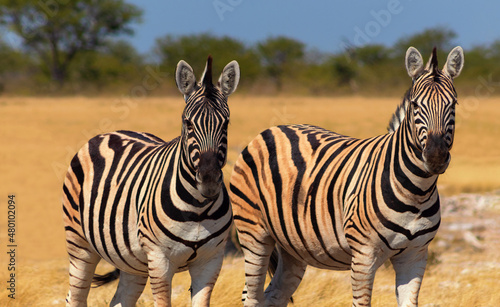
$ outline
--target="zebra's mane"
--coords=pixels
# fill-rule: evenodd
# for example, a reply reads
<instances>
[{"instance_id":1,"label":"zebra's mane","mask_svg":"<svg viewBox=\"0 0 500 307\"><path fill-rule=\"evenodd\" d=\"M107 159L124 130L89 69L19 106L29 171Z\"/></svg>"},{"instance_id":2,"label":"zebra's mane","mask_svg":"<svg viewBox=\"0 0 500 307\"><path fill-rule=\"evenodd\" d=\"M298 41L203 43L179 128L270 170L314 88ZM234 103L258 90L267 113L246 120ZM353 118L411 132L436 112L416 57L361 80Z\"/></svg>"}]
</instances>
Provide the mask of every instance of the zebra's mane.
<instances>
[{"instance_id":1,"label":"zebra's mane","mask_svg":"<svg viewBox=\"0 0 500 307\"><path fill-rule=\"evenodd\" d=\"M389 122L387 129L389 133L395 132L400 125L404 119L409 105L409 91L407 91L402 102L398 105Z\"/></svg>"}]
</instances>

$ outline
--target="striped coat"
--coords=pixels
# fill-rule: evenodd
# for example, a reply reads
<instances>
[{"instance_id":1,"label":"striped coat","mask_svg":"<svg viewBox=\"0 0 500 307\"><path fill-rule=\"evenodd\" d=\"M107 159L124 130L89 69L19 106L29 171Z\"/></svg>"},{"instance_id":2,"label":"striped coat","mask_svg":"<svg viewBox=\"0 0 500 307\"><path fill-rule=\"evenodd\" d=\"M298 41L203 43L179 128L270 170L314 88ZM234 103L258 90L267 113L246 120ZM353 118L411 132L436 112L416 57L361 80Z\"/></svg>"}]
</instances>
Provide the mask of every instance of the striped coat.
<instances>
[{"instance_id":1,"label":"striped coat","mask_svg":"<svg viewBox=\"0 0 500 307\"><path fill-rule=\"evenodd\" d=\"M230 192L235 222L245 259L246 287L245 306L285 306L299 284L308 265L331 270L350 270L353 295L353 306L369 306L376 269L387 260L391 259L397 275L396 289L398 306L415 306L426 263L428 245L437 232L440 222L439 197L436 186L438 175L444 172L450 161L449 151L452 147L456 96L452 81L460 73L463 63L463 50L458 46L450 54L443 70L438 70L435 50L426 68L417 49L409 48L406 59L408 71L414 82L390 123L391 133L367 139L358 139L342 135L312 125L289 125L274 127L262 132L244 149L236 162L230 183ZM277 253L279 259L276 267L272 268L275 274L265 293L263 287L271 256Z\"/></svg>"},{"instance_id":2,"label":"striped coat","mask_svg":"<svg viewBox=\"0 0 500 307\"><path fill-rule=\"evenodd\" d=\"M111 305L119 304L133 306L141 294L149 276L156 306L170 306L171 280L176 272L189 270L192 280L192 305L197 306L208 306L212 289L221 268L225 243L233 219L228 195L222 180L222 168L226 162L227 142L227 125L230 117L226 99L236 88L239 78L239 68L235 60L226 66L216 87L212 85L211 58L209 58L202 81L196 84L192 68L183 61L179 62L176 73L176 81L180 90L185 95L186 106L182 115L183 123L181 135L168 143L151 134L128 131L120 131L99 135L91 139L73 158L64 183L63 207L67 244L70 261L70 288L67 299L67 306L85 305L97 262L102 258L116 267L116 271L96 279L101 284L120 277L120 282Z\"/></svg>"}]
</instances>

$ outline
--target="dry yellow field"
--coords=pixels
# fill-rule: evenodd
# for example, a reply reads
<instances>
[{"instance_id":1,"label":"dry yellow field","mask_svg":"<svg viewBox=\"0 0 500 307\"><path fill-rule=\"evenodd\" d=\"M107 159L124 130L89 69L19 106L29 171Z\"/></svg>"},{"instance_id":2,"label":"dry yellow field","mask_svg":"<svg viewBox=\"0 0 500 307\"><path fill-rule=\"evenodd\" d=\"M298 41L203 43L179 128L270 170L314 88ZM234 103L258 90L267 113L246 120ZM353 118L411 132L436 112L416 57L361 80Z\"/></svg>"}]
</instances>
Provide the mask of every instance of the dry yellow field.
<instances>
[{"instance_id":1,"label":"dry yellow field","mask_svg":"<svg viewBox=\"0 0 500 307\"><path fill-rule=\"evenodd\" d=\"M62 98L0 98L1 137L0 158L0 200L2 204L0 215L0 306L63 306L67 288L67 265L61 207L62 179L71 158L88 139L96 134L121 129L151 132L167 141L180 134L181 114L185 102L179 97L134 99L125 97L93 98L78 97ZM230 177L232 163L246 144L262 130L273 125L285 123L310 123L344 134L362 138L385 133L388 121L400 98L326 97L252 97L236 95L230 98L231 120L229 131L229 150L228 163L224 171L226 180ZM484 98L477 100L465 97L459 100L457 125L451 165L447 171L438 181L441 194L448 196L466 192L483 193L500 189L500 98ZM439 252L440 263L431 266L426 274L420 297L421 306L500 306L498 283L500 279L500 267L493 265L500 263L500 241L489 242L486 235L482 243L489 248L479 251L467 246L461 249L440 247L438 243L433 243L432 248ZM349 273L309 269L303 282L295 295L295 306L307 306L313 303L319 306L349 306L351 301ZM244 281L243 260L239 257L226 258L212 301L214 306L238 306ZM7 250L7 196L15 194L17 207L16 216L16 300L7 298L8 263ZM391 268L383 268L378 272L375 284L373 306L395 306L394 277ZM187 274L178 274L174 280L174 306L189 306L189 278ZM91 306L103 306L111 300L116 284L92 290L90 296ZM151 291L147 288L140 301L141 305L152 306ZM498 205L490 214L500 214ZM111 269L103 265L102 272ZM444 214L443 225L448 221Z\"/></svg>"}]
</instances>

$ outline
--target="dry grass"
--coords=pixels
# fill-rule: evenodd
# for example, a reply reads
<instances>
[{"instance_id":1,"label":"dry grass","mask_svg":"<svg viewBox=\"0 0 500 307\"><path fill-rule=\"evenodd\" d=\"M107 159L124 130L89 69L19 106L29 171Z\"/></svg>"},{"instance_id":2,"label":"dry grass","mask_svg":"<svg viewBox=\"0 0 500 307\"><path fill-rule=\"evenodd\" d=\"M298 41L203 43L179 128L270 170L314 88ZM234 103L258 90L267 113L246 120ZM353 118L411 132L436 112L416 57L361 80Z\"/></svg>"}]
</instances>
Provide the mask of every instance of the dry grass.
<instances>
[{"instance_id":1,"label":"dry grass","mask_svg":"<svg viewBox=\"0 0 500 307\"><path fill-rule=\"evenodd\" d=\"M6 298L5 282L7 278L6 257L0 257L0 306L37 306L62 305L67 289L67 266L60 199L63 175L72 156L82 144L95 134L120 129L147 131L168 140L180 134L180 117L184 104L181 98L148 98L139 102L116 98L77 98L0 98L0 106L2 146L0 150L0 197L6 198L9 193L16 194L18 205L17 217L18 269L17 298L15 302ZM260 131L272 125L284 123L312 123L344 134L362 138L384 133L391 114L399 102L399 98L373 99L350 97L346 98L252 97L236 96L230 99L231 123L229 134L229 161L225 169L226 181L230 175L232 163L242 148ZM500 188L500 122L500 99L481 99L477 108L473 109L462 103L458 108L458 124L450 169L440 179L441 192L448 195L463 192L482 192ZM499 262L498 253L475 252L446 254L444 249L441 264L430 269L425 278L420 301L422 305L433 303L440 306L497 306L500 301L497 282L500 268L490 269L486 263L483 269L475 269L476 263ZM320 305L348 306L351 299L348 272L329 272L310 269L295 296L297 306L305 306L314 302ZM243 263L241 258L231 258L226 260L214 293L213 306L238 306L243 283ZM375 287L374 306L395 305L392 269L383 269L378 273ZM189 279L187 274L179 274L174 281L175 306L187 306L189 301ZM91 290L91 306L102 306L109 302L115 286ZM0 242L6 242L6 209L0 212ZM149 306L151 301L150 291L146 290L140 303Z\"/></svg>"},{"instance_id":2,"label":"dry grass","mask_svg":"<svg viewBox=\"0 0 500 307\"><path fill-rule=\"evenodd\" d=\"M484 306L496 307L500 301L500 293L498 287L500 257L478 253L468 250L467 256L454 253L441 255L441 264L432 266L427 270L420 294L420 306ZM25 261L20 271L20 279L16 302L6 299L7 290L0 290L0 305L5 306L63 306L67 288L67 261L63 259L39 262ZM351 306L350 272L337 272L321 270L309 267L294 297L295 302L292 306L327 306ZM212 306L228 307L233 306L240 306L241 292L244 281L243 258L227 257L225 261L212 298ZM375 282L372 303L374 307L395 306L394 283L394 274L392 268L382 267L378 270ZM185 272L175 275L173 283L173 306L190 306L189 275ZM108 286L92 289L89 298L89 306L107 306L116 290L117 281ZM138 302L137 306L153 306L151 290L148 285ZM105 264L99 269L103 272L111 270L111 266Z\"/></svg>"}]
</instances>

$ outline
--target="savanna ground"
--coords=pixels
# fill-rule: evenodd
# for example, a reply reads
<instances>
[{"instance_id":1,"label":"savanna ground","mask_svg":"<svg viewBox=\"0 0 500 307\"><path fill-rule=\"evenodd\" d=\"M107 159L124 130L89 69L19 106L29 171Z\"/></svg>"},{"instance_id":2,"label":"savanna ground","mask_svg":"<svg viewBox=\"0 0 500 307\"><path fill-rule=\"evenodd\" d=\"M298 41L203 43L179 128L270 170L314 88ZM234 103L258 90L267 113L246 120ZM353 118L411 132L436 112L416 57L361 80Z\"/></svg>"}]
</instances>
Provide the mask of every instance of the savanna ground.
<instances>
[{"instance_id":1,"label":"savanna ground","mask_svg":"<svg viewBox=\"0 0 500 307\"><path fill-rule=\"evenodd\" d=\"M121 129L151 132L167 141L180 134L181 116L184 103L180 97L134 99L113 97L109 98L0 98L1 141L0 154L0 201L2 205L0 215L0 306L63 306L68 286L67 261L61 211L62 179L71 158L89 138L99 133ZM447 171L439 180L439 186L443 199L442 226L431 246L431 258L420 293L420 306L500 306L500 250L500 98L476 97L460 98L457 110L457 126L451 164ZM236 95L230 98L231 120L229 131L228 163L224 170L226 182L229 178L233 162L243 147L258 133L269 126L284 123L311 123L348 135L363 138L385 133L388 120L401 98L324 97L250 97ZM301 285L295 295L295 306L350 306L351 298L349 273L320 270L309 268ZM226 258L213 294L212 306L239 306L244 279L243 260L239 255ZM7 196L14 193L17 201L16 260L16 300L7 298L8 263L7 250ZM375 283L373 306L396 306L393 268L384 266L378 271ZM176 274L173 288L174 306L189 306L189 277L187 273ZM111 301L117 282L112 285L91 290L89 306L104 306ZM140 306L152 306L151 290L147 287L139 302ZM99 268L100 273L111 270L111 266L103 264Z\"/></svg>"}]
</instances>

